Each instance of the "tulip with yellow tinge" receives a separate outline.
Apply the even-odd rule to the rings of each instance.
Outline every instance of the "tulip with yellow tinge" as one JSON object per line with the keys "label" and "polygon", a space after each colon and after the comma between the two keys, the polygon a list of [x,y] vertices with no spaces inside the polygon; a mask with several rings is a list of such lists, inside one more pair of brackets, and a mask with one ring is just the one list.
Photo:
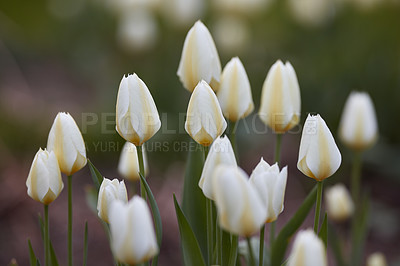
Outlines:
{"label": "tulip with yellow tinge", "polygon": [[367,261],[367,266],[386,266],[388,265],[385,257],[383,253],[379,252],[376,252],[368,256]]}
{"label": "tulip with yellow tinge", "polygon": [[329,177],[335,173],[340,166],[341,162],[341,154],[329,129],[325,122],[320,115],[308,115],[303,130],[300,145],[298,161],[297,166],[300,171],[307,176],[319,181],[321,181]]}
{"label": "tulip with yellow tinge", "polygon": [[263,202],[267,211],[267,217],[265,222],[269,223],[275,221],[284,208],[284,198],[286,186],[287,178],[287,167],[285,167],[280,171],[279,167],[277,163],[271,166],[270,166],[262,157],[260,161],[250,176],[250,181],[254,186]]}
{"label": "tulip with yellow tinge", "polygon": [[[135,145],[129,142],[126,142],[123,147],[122,149],[118,166],[118,171],[121,175],[123,177],[128,180],[133,181],[140,180],[139,170],[139,163],[137,153],[137,149]],[[147,158],[146,153],[144,147],[142,150],[143,156],[144,167],[145,173],[145,177],[148,173]]]}
{"label": "tulip with yellow tinge", "polygon": [[58,196],[61,192],[64,186],[61,177],[61,173],[56,156],[54,152],[40,149],[36,154],[32,163],[28,177],[26,181],[27,191],[28,195],[33,199],[46,205],[47,205],[54,201]]}
{"label": "tulip with yellow tinge", "polygon": [[220,80],[221,70],[221,64],[215,44],[211,35],[208,29],[201,21],[197,21],[189,31],[185,39],[181,57],[177,73],[183,85],[188,91],[192,92],[200,80],[203,80],[210,84],[215,91]]}
{"label": "tulip with yellow tinge", "polygon": [[227,64],[224,69],[222,73],[220,85],[217,95],[222,110],[225,117],[232,121],[237,121],[249,115],[253,111],[254,107],[249,79],[248,78],[244,67],[242,63],[238,57],[233,57]]}
{"label": "tulip with yellow tinge", "polygon": [[296,74],[294,69],[290,63],[283,64],[279,59],[270,69],[263,85],[261,99],[261,105],[259,111],[259,115],[261,120],[274,131],[278,133],[283,133],[291,129],[299,123],[301,106],[300,91]]}
{"label": "tulip with yellow tinge", "polygon": [[346,145],[355,150],[360,151],[365,149],[374,144],[378,137],[378,128],[374,105],[368,93],[364,92],[352,92],[348,98],[343,111],[339,129],[339,137]]}
{"label": "tulip with yellow tinge", "polygon": [[145,83],[135,74],[132,75],[124,76],[121,81],[118,92],[116,108],[116,130],[124,139],[138,146],[140,146],[154,135],[161,128],[161,123],[155,103]]}
{"label": "tulip with yellow tinge", "polygon": [[125,203],[128,201],[127,190],[124,181],[119,182],[117,178],[112,180],[104,178],[99,190],[98,201],[97,205],[98,215],[104,222],[109,223],[109,209],[111,205],[114,201],[119,200]]}
{"label": "tulip with yellow tinge", "polygon": [[205,196],[213,201],[215,198],[212,187],[213,183],[213,174],[216,168],[220,165],[231,165],[235,166],[237,165],[235,156],[230,140],[225,136],[216,139],[211,146],[211,147],[205,162],[199,183],[199,186],[202,190]]}
{"label": "tulip with yellow tinge", "polygon": [[49,151],[53,151],[57,158],[61,172],[62,172],[69,176],[78,171],[86,165],[87,161],[85,144],[81,133],[77,125],[72,116],[68,113],[59,112],[54,121],[48,136],[47,148]]}
{"label": "tulip with yellow tinge", "polygon": [[120,201],[114,201],[110,207],[109,216],[111,235],[111,245],[114,256],[119,262],[134,265],[140,264],[149,260],[158,254],[159,249],[157,243],[151,214],[147,202],[138,196],[134,196],[127,204]]}
{"label": "tulip with yellow tinge", "polygon": [[188,105],[187,114],[185,125],[185,129],[192,138],[198,143],[205,146],[209,146],[216,138],[222,135],[226,128],[227,124],[223,116],[217,97],[209,85],[203,80],[197,85],[192,94]]}
{"label": "tulip with yellow tinge", "polygon": [[288,266],[327,266],[327,261],[326,252],[324,244],[320,238],[310,229],[298,232],[297,234],[290,255],[289,254]]}
{"label": "tulip with yellow tinge", "polygon": [[328,216],[331,219],[339,222],[348,219],[353,213],[354,209],[354,205],[348,190],[343,184],[336,184],[330,188],[325,192],[325,196]]}
{"label": "tulip with yellow tinge", "polygon": [[266,209],[254,186],[249,180],[247,174],[241,169],[236,166],[221,165],[217,167],[214,173],[213,182],[213,193],[215,197],[215,203],[217,208],[219,223],[224,230],[237,235],[248,237],[260,230],[266,219],[267,215]]}

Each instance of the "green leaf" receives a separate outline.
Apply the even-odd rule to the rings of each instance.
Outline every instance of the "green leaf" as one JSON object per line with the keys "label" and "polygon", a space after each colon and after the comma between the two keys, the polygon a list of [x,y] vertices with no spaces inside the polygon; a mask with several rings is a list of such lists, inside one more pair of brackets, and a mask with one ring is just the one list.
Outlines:
{"label": "green leaf", "polygon": [[28,239],[29,256],[30,265],[33,266],[37,265],[36,262],[37,262],[37,258],[32,247],[30,239]]}
{"label": "green leaf", "polygon": [[86,220],[85,224],[84,239],[84,246],[83,261],[83,265],[86,266],[87,264],[88,245],[88,224]]}
{"label": "green leaf", "polygon": [[97,215],[97,207],[98,195],[98,191],[92,186],[89,185],[85,187],[85,194],[86,202],[90,210]]}
{"label": "green leaf", "polygon": [[[146,191],[152,212],[155,223],[155,228],[158,246],[161,248],[162,240],[162,224],[161,217],[157,203],[153,194],[145,178],[140,174],[140,178],[142,183],[143,184]],[[158,260],[158,255],[153,259],[153,264],[151,264],[157,266]]]}
{"label": "green leaf", "polygon": [[191,139],[188,147],[195,147],[189,150],[188,158],[186,164],[182,202],[182,209],[197,239],[204,257],[207,257],[207,234],[205,233],[207,230],[206,199],[202,191],[198,185],[201,175],[204,161],[203,147]]}
{"label": "green leaf", "polygon": [[316,185],[310,192],[299,208],[289,222],[284,226],[276,239],[272,248],[271,257],[271,265],[281,265],[284,257],[287,246],[291,238],[301,225],[307,216],[314,204],[316,199],[317,189]]}
{"label": "green leaf", "polygon": [[173,196],[176,213],[179,227],[181,243],[183,252],[184,265],[188,265],[205,266],[205,264],[199,245],[192,229],[180,207],[178,203],[174,194]]}
{"label": "green leaf", "polygon": [[318,235],[320,239],[324,242],[325,248],[326,249],[327,249],[328,239],[328,226],[327,213],[325,212],[323,223],[322,222],[321,228]]}
{"label": "green leaf", "polygon": [[229,233],[222,229],[221,228],[222,232],[222,265],[228,265],[229,261],[231,246],[231,237]]}
{"label": "green leaf", "polygon": [[99,191],[100,186],[103,180],[103,177],[96,167],[93,164],[89,159],[88,162],[88,163],[92,179],[97,191]]}

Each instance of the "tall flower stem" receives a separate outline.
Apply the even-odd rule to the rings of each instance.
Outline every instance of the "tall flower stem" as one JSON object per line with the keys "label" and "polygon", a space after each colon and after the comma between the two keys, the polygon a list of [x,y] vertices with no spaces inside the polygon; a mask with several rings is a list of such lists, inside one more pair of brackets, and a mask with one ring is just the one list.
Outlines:
{"label": "tall flower stem", "polygon": [[[143,155],[142,146],[137,146],[137,153],[139,165],[139,171],[142,176],[145,177],[144,168],[144,164]],[[141,197],[146,200],[146,193],[143,182],[141,180],[140,183],[140,189]]]}
{"label": "tall flower stem", "polygon": [[228,265],[231,266],[236,266],[237,251],[238,247],[238,236],[233,234],[231,236],[231,246],[229,260]]}
{"label": "tall flower stem", "polygon": [[316,206],[315,212],[314,227],[314,231],[317,235],[318,234],[319,222],[320,218],[320,214],[322,198],[323,182],[324,181],[318,181],[317,193]]}
{"label": "tall flower stem", "polygon": [[218,218],[217,216],[215,228],[216,236],[216,264],[218,265],[222,265],[222,230],[218,223]]}
{"label": "tall flower stem", "polygon": [[251,239],[250,237],[246,237],[247,245],[248,245],[249,261],[249,266],[255,266],[255,261],[253,252],[251,244]]}
{"label": "tall flower stem", "polygon": [[353,200],[356,206],[357,206],[360,198],[360,187],[361,167],[361,152],[355,152],[353,160],[352,170],[351,177],[351,191]]}
{"label": "tall flower stem", "polygon": [[213,226],[214,223],[213,220],[212,201],[211,200],[207,198],[206,201],[207,222],[207,240],[208,260],[208,265],[212,265],[213,263],[213,249],[214,251],[213,244]]}
{"label": "tall flower stem", "polygon": [[69,175],[68,178],[68,265],[71,266],[72,266],[73,255],[72,250],[72,211],[73,207],[72,204],[72,175]]}
{"label": "tall flower stem", "polygon": [[238,160],[237,147],[236,137],[236,133],[238,122],[230,121],[230,130],[229,135],[232,146],[236,159]]}
{"label": "tall flower stem", "polygon": [[44,243],[45,249],[44,247],[45,253],[45,265],[49,265],[49,259],[50,255],[49,250],[50,250],[49,246],[49,224],[48,209],[48,205],[44,205]]}

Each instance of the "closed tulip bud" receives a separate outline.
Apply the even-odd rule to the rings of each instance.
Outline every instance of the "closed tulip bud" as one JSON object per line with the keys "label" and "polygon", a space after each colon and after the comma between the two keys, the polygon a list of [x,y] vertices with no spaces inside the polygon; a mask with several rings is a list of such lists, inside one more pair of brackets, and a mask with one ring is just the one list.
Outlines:
{"label": "closed tulip bud", "polygon": [[99,190],[98,201],[97,205],[98,215],[104,222],[109,223],[109,209],[111,205],[114,201],[119,200],[127,204],[128,199],[126,187],[124,181],[119,182],[118,179],[114,179],[111,181],[110,179],[104,178]]}
{"label": "closed tulip bud", "polygon": [[205,146],[208,146],[225,131],[227,124],[223,116],[217,97],[210,87],[205,81],[201,81],[196,87],[193,92],[190,99],[187,111],[187,115],[185,125],[185,129],[192,138],[198,143]]}
{"label": "closed tulip bud", "polygon": [[326,190],[326,202],[328,217],[334,220],[339,222],[348,219],[352,214],[354,210],[354,205],[350,195],[346,187],[342,184],[338,184]]}
{"label": "closed tulip bud", "polygon": [[213,174],[216,168],[220,165],[230,165],[237,166],[235,155],[230,141],[225,135],[224,137],[220,137],[215,140],[211,146],[209,153],[204,164],[203,169],[199,183],[199,187],[201,188],[205,196],[210,199],[214,201],[213,188],[212,190],[213,180]]}
{"label": "closed tulip bud", "polygon": [[218,93],[218,99],[222,110],[225,117],[232,121],[236,121],[249,115],[253,111],[254,107],[251,90],[250,84],[244,67],[239,58],[237,57],[231,59],[227,64],[224,69],[222,73],[220,85]]}
{"label": "closed tulip bud", "polygon": [[40,149],[36,154],[32,163],[28,177],[26,181],[27,191],[28,195],[33,199],[46,205],[47,205],[54,201],[58,196],[61,192],[64,186],[61,178],[61,174],[58,162],[56,156],[54,152]]}
{"label": "closed tulip bud", "polygon": [[146,262],[156,255],[159,251],[155,235],[151,214],[146,202],[138,196],[135,196],[126,204],[120,201],[114,201],[111,206],[109,216],[111,235],[111,245],[114,256],[119,262],[134,265]]}
{"label": "closed tulip bud", "polygon": [[280,171],[277,163],[271,166],[261,158],[261,160],[252,173],[250,177],[250,180],[256,189],[265,206],[266,206],[267,214],[266,222],[269,223],[275,221],[284,208],[284,198],[287,179],[287,167],[285,167]]}
{"label": "closed tulip bud", "polygon": [[[129,142],[126,142],[123,147],[122,149],[118,166],[118,171],[125,179],[133,181],[140,180],[139,170],[139,163],[137,153],[137,149],[135,145]],[[146,153],[144,147],[142,150],[143,156],[144,167],[145,173],[145,177],[148,173],[147,158]]]}
{"label": "closed tulip bud", "polygon": [[300,171],[307,176],[312,178],[318,181],[322,181],[335,173],[341,164],[341,154],[329,129],[325,122],[319,114],[314,116],[308,115],[303,130],[300,145],[298,161],[297,166]]}
{"label": "closed tulip bud", "polygon": [[177,73],[183,85],[188,91],[192,92],[199,81],[203,80],[210,84],[215,91],[220,80],[221,70],[221,64],[215,44],[209,31],[205,25],[201,21],[197,21],[188,33],[185,40]]}
{"label": "closed tulip bud", "polygon": [[119,88],[116,107],[116,130],[124,139],[138,146],[140,146],[154,135],[161,128],[161,123],[155,103],[145,83],[135,74],[122,78]]}
{"label": "closed tulip bud", "polygon": [[378,136],[378,129],[375,111],[373,103],[369,95],[364,92],[352,92],[348,98],[344,108],[339,128],[339,135],[341,139],[346,145],[355,150],[363,150],[371,146],[376,140]]}
{"label": "closed tulip bud", "polygon": [[385,257],[383,253],[379,252],[376,252],[368,256],[367,261],[367,266],[387,266],[387,262]]}
{"label": "closed tulip bud", "polygon": [[259,112],[260,119],[274,131],[278,133],[283,133],[291,129],[299,123],[301,106],[300,91],[296,74],[294,69],[290,63],[283,64],[279,59],[270,69],[263,85],[261,99],[261,104]]}
{"label": "closed tulip bud", "polygon": [[257,232],[265,222],[267,213],[262,201],[253,185],[249,182],[247,174],[242,170],[236,166],[221,165],[214,171],[213,184],[213,193],[215,197],[215,203],[217,208],[219,223],[222,228],[231,233],[247,237]]}
{"label": "closed tulip bud", "polygon": [[86,165],[87,161],[85,144],[81,133],[77,125],[72,116],[68,113],[59,112],[56,117],[49,133],[47,145],[47,149],[54,152],[57,158],[61,172],[62,172],[69,176],[78,171]]}
{"label": "closed tulip bud", "polygon": [[300,266],[304,265],[311,266],[327,266],[327,261],[325,248],[323,243],[314,232],[310,229],[299,232],[296,237],[294,243],[292,250],[289,256],[288,266]]}

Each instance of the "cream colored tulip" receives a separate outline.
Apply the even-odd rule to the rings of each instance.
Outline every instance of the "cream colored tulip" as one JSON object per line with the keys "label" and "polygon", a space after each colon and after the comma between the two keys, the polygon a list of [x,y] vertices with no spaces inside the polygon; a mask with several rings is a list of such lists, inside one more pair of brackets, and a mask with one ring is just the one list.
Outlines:
{"label": "cream colored tulip", "polygon": [[213,193],[215,197],[215,203],[217,208],[219,224],[225,230],[234,234],[247,237],[259,231],[266,219],[267,213],[262,201],[257,192],[255,187],[249,181],[247,174],[241,169],[236,166],[221,165],[217,167],[214,173],[213,182]]}
{"label": "cream colored tulip", "polygon": [[301,266],[305,265],[310,266],[327,266],[326,250],[325,249],[324,244],[312,230],[308,229],[309,230],[304,230],[297,233],[291,252],[289,256],[288,266]]}
{"label": "cream colored tulip", "polygon": [[230,165],[237,166],[235,155],[230,141],[228,137],[224,136],[216,139],[211,146],[210,150],[204,164],[203,169],[199,183],[199,186],[202,190],[205,196],[212,200],[216,199],[214,198],[212,184],[213,186],[213,174],[216,168],[220,165]]}
{"label": "cream colored tulip", "polygon": [[293,16],[298,22],[303,24],[307,26],[315,27],[323,25],[335,16],[335,1],[327,0],[288,0],[287,3],[291,12]]}
{"label": "cream colored tulip", "polygon": [[275,221],[284,208],[284,198],[286,186],[287,178],[287,167],[285,167],[280,171],[277,163],[271,166],[262,158],[261,158],[260,162],[253,171],[250,177],[250,181],[256,189],[266,208],[267,212],[267,217],[265,222],[269,223]]}
{"label": "cream colored tulip", "polygon": [[158,254],[159,249],[157,243],[153,225],[152,217],[146,201],[138,196],[135,196],[126,204],[120,201],[114,201],[111,206],[109,216],[111,235],[111,245],[114,256],[119,262],[134,265],[148,261],[153,257]]}
{"label": "cream colored tulip", "polygon": [[299,123],[301,107],[300,90],[296,74],[294,69],[290,63],[283,64],[279,59],[270,69],[263,85],[261,99],[261,103],[259,113],[260,119],[274,131],[278,133],[283,133],[291,129]]}
{"label": "cream colored tulip", "polygon": [[342,184],[337,184],[326,190],[325,194],[325,198],[327,209],[328,217],[331,219],[339,222],[348,219],[353,213],[354,209],[354,205],[350,195],[346,187]]}
{"label": "cream colored tulip", "polygon": [[128,201],[127,190],[124,181],[119,182],[117,178],[112,180],[104,178],[99,190],[98,201],[97,205],[98,215],[104,222],[109,223],[109,209],[111,205],[115,200],[119,200],[125,203]]}
{"label": "cream colored tulip", "polygon": [[374,105],[369,95],[364,92],[352,92],[348,98],[344,108],[339,128],[339,136],[346,145],[355,150],[364,150],[374,144],[378,136],[378,128]]}
{"label": "cream colored tulip", "polygon": [[161,1],[163,10],[167,20],[170,22],[174,23],[174,25],[185,29],[188,25],[192,25],[198,18],[203,16],[205,9],[206,3],[202,0],[171,0],[167,1]]}
{"label": "cream colored tulip", "polygon": [[211,35],[208,29],[201,21],[197,21],[188,33],[185,40],[177,73],[183,85],[188,91],[192,92],[200,80],[203,80],[210,84],[215,91],[220,80],[221,70],[221,65],[217,50]]}
{"label": "cream colored tulip", "polygon": [[161,123],[155,103],[145,83],[135,74],[132,75],[124,76],[121,81],[117,97],[116,112],[116,130],[124,139],[138,146],[140,146],[154,135],[161,128]]}
{"label": "cream colored tulip", "polygon": [[367,266],[386,266],[388,265],[385,257],[383,253],[379,252],[376,252],[368,256],[367,261]]}
{"label": "cream colored tulip", "polygon": [[[139,163],[137,153],[137,149],[135,145],[129,142],[126,142],[122,149],[118,166],[118,172],[126,179],[131,181],[135,181],[140,180],[139,171],[140,171],[139,167]],[[144,146],[142,146],[143,159],[145,174],[146,177],[148,173],[147,157]]]}
{"label": "cream colored tulip", "polygon": [[59,112],[56,117],[49,133],[47,145],[47,149],[54,152],[57,158],[61,172],[62,172],[69,176],[78,171],[86,165],[87,161],[85,144],[81,133],[77,125],[72,116],[68,113]]}
{"label": "cream colored tulip", "polygon": [[247,19],[233,14],[230,15],[224,14],[223,15],[219,15],[213,23],[212,31],[215,41],[223,55],[230,55],[239,53],[246,50],[250,45],[252,40],[251,35],[251,27]]}
{"label": "cream colored tulip", "polygon": [[188,105],[187,114],[185,125],[185,129],[190,136],[198,143],[205,146],[209,146],[216,138],[222,135],[226,128],[227,124],[223,116],[217,97],[211,88],[206,82],[201,80],[194,90],[192,94]]}
{"label": "cream colored tulip", "polygon": [[58,196],[61,192],[64,186],[61,177],[61,173],[56,156],[54,152],[40,149],[36,154],[32,163],[28,177],[26,181],[27,191],[28,195],[33,199],[46,205],[47,205],[54,201]]}
{"label": "cream colored tulip", "polygon": [[299,156],[297,166],[300,171],[307,176],[319,181],[323,180],[334,174],[340,166],[341,162],[341,154],[329,129],[325,122],[320,115],[308,115],[304,126],[300,144]]}
{"label": "cream colored tulip", "polygon": [[220,85],[217,95],[223,113],[226,118],[232,121],[237,121],[249,115],[253,111],[254,107],[250,85],[245,69],[243,65],[238,57],[233,57],[227,64],[224,69],[222,73]]}

